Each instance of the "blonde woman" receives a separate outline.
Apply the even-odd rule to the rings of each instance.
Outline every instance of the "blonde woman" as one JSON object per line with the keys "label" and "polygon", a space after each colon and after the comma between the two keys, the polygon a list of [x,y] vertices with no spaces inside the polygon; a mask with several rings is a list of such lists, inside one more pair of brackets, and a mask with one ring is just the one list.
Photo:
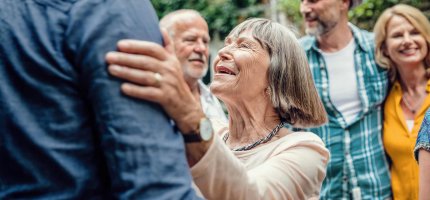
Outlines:
{"label": "blonde woman", "polygon": [[387,68],[392,86],[384,106],[384,116],[383,139],[385,150],[391,160],[391,164],[390,169],[393,194],[394,199],[418,199],[418,189],[419,177],[418,166],[414,159],[413,154],[414,147],[419,129],[427,109],[430,105],[430,83],[429,78],[430,56],[429,52],[430,36],[430,24],[427,18],[417,9],[407,5],[399,4],[384,11],[377,21],[374,28],[376,47],[376,61],[383,67]]}

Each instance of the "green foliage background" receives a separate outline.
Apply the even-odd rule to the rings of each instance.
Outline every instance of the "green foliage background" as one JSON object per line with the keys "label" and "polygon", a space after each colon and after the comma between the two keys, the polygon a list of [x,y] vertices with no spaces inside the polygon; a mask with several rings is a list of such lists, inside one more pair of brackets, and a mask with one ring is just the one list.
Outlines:
{"label": "green foliage background", "polygon": [[160,18],[172,11],[180,9],[194,9],[200,12],[203,17],[205,18],[208,23],[210,31],[212,38],[215,33],[219,34],[222,39],[230,32],[230,30],[243,20],[250,17],[256,17],[264,15],[264,10],[257,2],[257,0],[152,0],[152,3],[157,12],[157,13]]}
{"label": "green foliage background", "polygon": [[[219,34],[220,38],[224,38],[232,28],[245,19],[252,17],[259,17],[270,16],[270,9],[269,0],[151,0],[160,18],[172,11],[180,9],[194,9],[200,12],[207,21],[209,26],[211,37],[215,34]],[[379,15],[387,8],[399,3],[409,4],[418,8],[424,12],[430,18],[430,0],[364,0],[364,3],[349,12],[350,21],[360,27],[371,31]],[[289,21],[291,23],[303,32],[302,21],[302,17],[299,11],[300,5],[300,0],[277,0],[277,6],[278,12],[284,13]]]}

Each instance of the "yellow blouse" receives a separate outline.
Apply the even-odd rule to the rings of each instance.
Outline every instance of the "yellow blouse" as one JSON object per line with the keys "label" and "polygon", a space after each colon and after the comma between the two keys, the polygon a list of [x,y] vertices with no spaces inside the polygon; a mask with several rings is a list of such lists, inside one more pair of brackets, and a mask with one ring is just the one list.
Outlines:
{"label": "yellow blouse", "polygon": [[[392,188],[394,199],[418,199],[418,184],[419,180],[418,167],[413,155],[413,151],[416,141],[418,132],[426,111],[430,104],[430,95],[427,95],[422,106],[418,111],[415,117],[413,127],[410,133],[400,104],[402,96],[402,90],[399,83],[397,81],[393,86],[385,103],[384,110],[384,116],[383,139],[385,150],[392,162],[390,167]],[[427,92],[430,93],[430,79],[427,83]]]}

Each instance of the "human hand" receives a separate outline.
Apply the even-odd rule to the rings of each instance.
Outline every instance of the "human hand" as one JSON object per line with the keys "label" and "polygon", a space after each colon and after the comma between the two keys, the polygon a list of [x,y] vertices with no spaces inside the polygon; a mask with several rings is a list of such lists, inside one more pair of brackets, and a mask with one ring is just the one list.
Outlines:
{"label": "human hand", "polygon": [[118,42],[118,48],[120,52],[110,52],[106,55],[106,59],[109,64],[108,70],[110,74],[114,76],[129,82],[123,83],[121,87],[122,92],[129,96],[158,103],[162,106],[167,113],[176,123],[182,133],[188,133],[196,129],[201,118],[205,116],[198,102],[193,96],[183,77],[182,69],[174,51],[172,42],[165,30],[162,31],[165,43],[164,47],[152,42],[133,40],[122,40]]}

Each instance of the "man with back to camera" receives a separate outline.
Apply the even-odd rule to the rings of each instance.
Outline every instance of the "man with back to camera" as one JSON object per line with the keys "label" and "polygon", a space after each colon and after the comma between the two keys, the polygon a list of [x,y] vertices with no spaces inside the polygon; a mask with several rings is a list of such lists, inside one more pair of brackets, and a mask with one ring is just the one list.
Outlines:
{"label": "man with back to camera", "polygon": [[321,127],[310,129],[322,138],[331,154],[331,158],[328,165],[327,174],[321,190],[321,199],[391,199],[391,191],[388,165],[385,155],[381,136],[382,132],[382,110],[381,106],[387,92],[388,83],[386,71],[379,67],[374,60],[374,43],[373,34],[360,29],[348,22],[348,11],[362,2],[359,0],[302,0],[300,9],[305,21],[305,28],[308,35],[300,40],[306,52],[316,86],[329,117],[329,123]]}
{"label": "man with back to camera", "polygon": [[227,123],[227,120],[222,108],[217,98],[210,93],[209,88],[200,80],[207,74],[209,59],[209,45],[210,39],[208,26],[205,20],[197,11],[189,9],[182,9],[169,13],[160,20],[160,27],[166,29],[169,34],[172,38],[173,44],[175,48],[175,53],[182,67],[184,77],[189,87],[195,98],[199,100],[202,108],[208,118],[217,118]]}
{"label": "man with back to camera", "polygon": [[128,38],[153,41],[161,44],[162,40],[155,13],[149,1],[130,0],[126,2],[114,0],[30,0],[26,1],[4,0],[0,2],[0,167],[0,199],[185,199],[195,199],[195,194],[191,187],[191,179],[185,156],[183,140],[179,134],[175,133],[167,117],[158,105],[152,103],[139,101],[121,95],[119,89],[121,82],[108,75],[104,58],[106,52],[115,50],[117,40]]}

